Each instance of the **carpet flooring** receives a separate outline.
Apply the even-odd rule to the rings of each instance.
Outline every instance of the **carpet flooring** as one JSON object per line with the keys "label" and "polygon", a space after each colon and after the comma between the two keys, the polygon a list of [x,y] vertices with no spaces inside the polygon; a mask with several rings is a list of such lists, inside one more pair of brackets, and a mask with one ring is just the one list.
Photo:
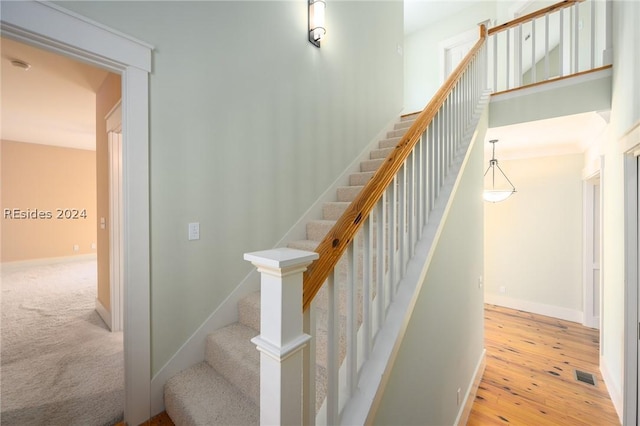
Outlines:
{"label": "carpet flooring", "polygon": [[0,416],[1,425],[112,425],[122,420],[124,403],[123,333],[111,333],[95,310],[96,286],[96,260],[80,260],[70,262],[31,266],[6,266],[2,268],[1,299]]}

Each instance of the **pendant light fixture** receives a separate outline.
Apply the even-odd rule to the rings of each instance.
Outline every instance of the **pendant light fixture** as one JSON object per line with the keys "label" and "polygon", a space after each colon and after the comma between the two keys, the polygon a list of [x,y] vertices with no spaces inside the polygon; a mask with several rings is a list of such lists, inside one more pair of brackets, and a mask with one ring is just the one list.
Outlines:
{"label": "pendant light fixture", "polygon": [[[493,145],[492,150],[492,158],[489,162],[489,166],[484,174],[485,179],[490,170],[491,172],[491,189],[485,189],[483,195],[484,200],[492,203],[503,201],[516,192],[516,190],[514,186],[499,166],[498,161],[495,157],[495,145],[498,141],[497,139],[488,141]],[[500,173],[505,181],[509,184],[511,188],[506,188],[504,184],[500,185],[496,188],[496,168]],[[498,179],[502,180],[499,175],[498,174]]]}

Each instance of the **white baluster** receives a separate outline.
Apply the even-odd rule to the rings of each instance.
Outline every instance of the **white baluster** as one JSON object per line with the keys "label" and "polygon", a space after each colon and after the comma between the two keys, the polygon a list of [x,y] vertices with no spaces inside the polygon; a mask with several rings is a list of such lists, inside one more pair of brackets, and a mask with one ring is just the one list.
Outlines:
{"label": "white baluster", "polygon": [[338,424],[339,410],[339,369],[340,365],[339,360],[339,343],[340,339],[339,318],[339,312],[338,308],[339,302],[339,291],[336,287],[335,280],[335,268],[330,274],[327,283],[328,303],[327,340],[327,389],[326,394],[327,424],[332,425]]}
{"label": "white baluster", "polygon": [[545,71],[544,80],[548,80],[550,76],[549,73],[549,13],[545,14],[545,48],[544,69]]}
{"label": "white baluster", "polygon": [[312,336],[308,343],[303,350],[303,391],[303,424],[310,426],[314,426],[316,418],[316,383],[315,379],[316,375],[316,340],[314,336],[316,335],[316,320],[315,299],[311,303],[309,308],[303,314],[303,332]]}
{"label": "white baluster", "polygon": [[[368,359],[371,348],[372,319],[371,294],[371,286],[373,275],[372,271],[375,257],[373,247],[373,234],[374,222],[372,216],[376,210],[373,210],[371,214],[364,223],[363,268],[363,277],[362,281],[363,289],[363,333],[364,337],[363,342],[363,351],[362,355],[364,360]],[[379,219],[377,216],[378,226],[380,226]],[[380,262],[379,256],[376,262]],[[360,368],[360,362],[357,367]]]}
{"label": "white baluster", "polygon": [[589,3],[591,4],[591,13],[590,36],[590,69],[594,69],[595,67],[596,32],[596,2],[593,0]]}
{"label": "white baluster", "polygon": [[531,21],[532,29],[531,37],[532,43],[531,58],[530,79],[530,83],[532,84],[537,82],[536,69],[536,52],[535,54],[536,48],[536,20]]}
{"label": "white baluster", "polygon": [[356,389],[357,381],[357,297],[358,254],[357,244],[355,240],[348,245],[346,257],[349,263],[347,286],[346,291],[347,295],[346,314],[347,318],[346,335],[347,348],[346,349],[346,383],[347,397],[350,397]]}
{"label": "white baluster", "polygon": [[565,20],[564,15],[564,8],[559,11],[559,55],[559,65],[560,69],[559,76],[561,77],[565,75],[567,68],[567,64],[565,60],[565,47],[564,49],[565,41],[565,33],[564,29],[565,25],[564,20]]}

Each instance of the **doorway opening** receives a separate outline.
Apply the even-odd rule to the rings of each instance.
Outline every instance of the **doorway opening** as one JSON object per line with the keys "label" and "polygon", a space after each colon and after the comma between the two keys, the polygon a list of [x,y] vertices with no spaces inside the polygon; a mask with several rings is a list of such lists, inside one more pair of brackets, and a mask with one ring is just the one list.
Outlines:
{"label": "doorway opening", "polygon": [[129,424],[141,424],[150,418],[150,314],[149,159],[149,97],[148,88],[152,46],[124,35],[51,3],[31,2],[5,2],[2,6],[1,26],[4,36],[101,67],[122,76],[123,136],[125,143],[123,149],[123,229],[125,301],[124,330],[125,399],[124,421]]}
{"label": "doorway opening", "polygon": [[[2,190],[4,207],[12,211],[38,213],[37,218],[30,214],[26,221],[13,214],[3,217],[3,382],[2,417],[11,423],[52,422],[111,423],[122,419],[124,404],[124,373],[123,342],[122,330],[122,321],[115,325],[104,307],[122,306],[109,299],[109,275],[100,272],[108,269],[112,258],[96,217],[102,216],[111,194],[122,192],[117,188],[109,188],[107,180],[106,132],[101,132],[106,108],[96,104],[96,98],[104,99],[105,81],[117,81],[110,97],[121,98],[120,76],[71,58],[3,37],[2,42],[3,112],[8,121],[2,130],[3,166]],[[28,69],[13,67],[12,60],[28,64]],[[87,405],[100,405],[100,409],[80,408]],[[118,238],[114,252],[121,253]],[[58,407],[47,411],[44,406]]]}

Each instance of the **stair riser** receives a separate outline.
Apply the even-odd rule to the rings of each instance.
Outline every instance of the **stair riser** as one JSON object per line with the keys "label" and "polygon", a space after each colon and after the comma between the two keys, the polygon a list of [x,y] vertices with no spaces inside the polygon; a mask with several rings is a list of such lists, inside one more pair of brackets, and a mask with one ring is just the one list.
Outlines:
{"label": "stair riser", "polygon": [[315,241],[322,241],[327,233],[328,233],[335,224],[335,221],[324,220],[322,221],[310,221],[306,227],[307,239]]}
{"label": "stair riser", "polygon": [[420,113],[421,112],[416,112],[411,114],[405,115],[401,117],[401,121],[415,121],[419,115]]}
{"label": "stair riser", "polygon": [[394,125],[394,130],[407,130],[412,126],[415,121],[416,120],[405,120],[399,122]]}
{"label": "stair riser", "polygon": [[374,160],[366,160],[362,162],[361,162],[360,166],[361,172],[366,172],[375,171],[381,166],[384,161],[384,159],[376,159]]}
{"label": "stair riser", "polygon": [[240,390],[255,403],[259,405],[260,397],[260,379],[259,354],[250,339],[258,335],[255,330],[244,327],[232,325],[216,331],[207,337],[205,349],[205,361],[221,375]]}
{"label": "stair riser", "polygon": [[346,210],[350,204],[349,202],[333,202],[329,203],[325,203],[323,207],[323,220],[331,220],[335,221],[335,220],[339,219]]}
{"label": "stair riser", "polygon": [[242,324],[254,329],[258,332],[260,331],[260,292],[255,292],[249,294],[241,299],[238,303],[238,321]]}
{"label": "stair riser", "polygon": [[390,138],[383,140],[379,142],[379,148],[382,149],[391,148],[395,148],[401,139],[402,138],[396,137],[398,138]]}
{"label": "stair riser", "polygon": [[372,159],[384,159],[388,157],[390,153],[394,151],[394,148],[384,148],[386,149],[381,149],[372,151],[370,155],[371,160]]}
{"label": "stair riser", "polygon": [[367,184],[370,179],[374,176],[375,172],[371,171],[372,172],[363,172],[352,174],[350,176],[349,180],[349,184],[352,186],[363,186]]}
{"label": "stair riser", "polygon": [[358,186],[352,186],[348,187],[341,187],[337,189],[337,198],[339,202],[350,202],[354,200],[362,189],[362,187]]}
{"label": "stair riser", "polygon": [[391,138],[402,137],[406,133],[406,129],[402,129],[398,130],[394,130],[387,132],[387,138]]}

